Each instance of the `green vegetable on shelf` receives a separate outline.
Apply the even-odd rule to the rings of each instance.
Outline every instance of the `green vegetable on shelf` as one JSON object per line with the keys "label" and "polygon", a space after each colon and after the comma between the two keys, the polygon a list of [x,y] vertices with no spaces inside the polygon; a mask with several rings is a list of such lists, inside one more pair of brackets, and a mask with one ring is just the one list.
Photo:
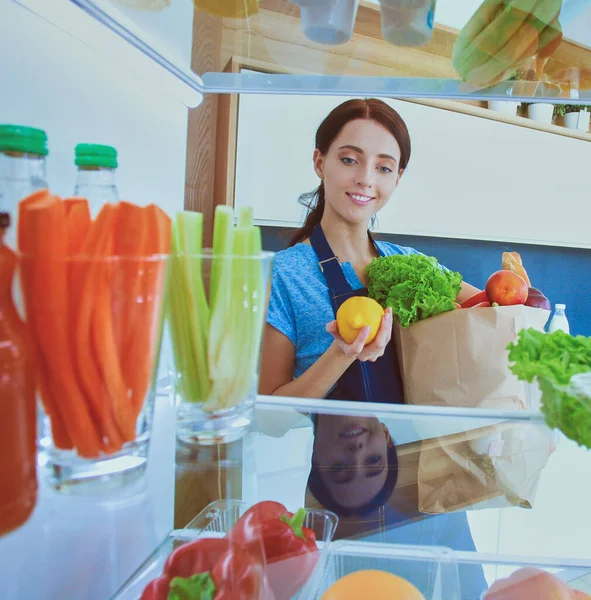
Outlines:
{"label": "green vegetable on shelf", "polygon": [[455,300],[461,289],[462,276],[458,273],[442,268],[434,257],[430,257],[420,254],[392,255],[374,259],[367,267],[369,297],[374,299],[384,308],[390,307],[396,319],[402,327],[406,327],[420,320],[456,309]]}
{"label": "green vegetable on shelf", "polygon": [[209,573],[202,573],[193,575],[187,578],[179,577],[175,577],[171,580],[169,585],[170,589],[167,600],[213,600],[216,590],[214,582]]}
{"label": "green vegetable on shelf", "polygon": [[532,382],[537,379],[542,395],[542,411],[549,427],[559,429],[565,436],[581,445],[591,449],[591,400],[578,392],[571,384],[572,376],[582,373],[591,372],[591,338],[583,336],[573,336],[560,331],[545,333],[530,328],[519,331],[517,343],[508,344],[509,360],[513,363],[510,367],[513,373],[521,380]]}
{"label": "green vegetable on shelf", "polygon": [[238,226],[234,226],[234,211],[228,206],[218,206],[215,212],[213,242],[211,252],[202,250],[203,214],[186,211],[177,213],[173,226],[172,256],[167,289],[167,315],[173,346],[173,351],[178,380],[178,391],[184,401],[202,403],[204,410],[215,411],[234,406],[246,397],[253,384],[263,327],[266,298],[266,288],[262,262],[262,243],[260,229],[253,225],[252,210],[248,208],[241,210],[238,216]]}

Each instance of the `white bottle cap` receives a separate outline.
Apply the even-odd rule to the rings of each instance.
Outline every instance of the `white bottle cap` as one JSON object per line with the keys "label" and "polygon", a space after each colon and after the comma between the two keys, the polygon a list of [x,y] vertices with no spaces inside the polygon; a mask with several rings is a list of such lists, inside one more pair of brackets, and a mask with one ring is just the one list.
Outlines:
{"label": "white bottle cap", "polygon": [[565,309],[566,307],[566,305],[564,304],[556,304],[555,307],[557,309]]}

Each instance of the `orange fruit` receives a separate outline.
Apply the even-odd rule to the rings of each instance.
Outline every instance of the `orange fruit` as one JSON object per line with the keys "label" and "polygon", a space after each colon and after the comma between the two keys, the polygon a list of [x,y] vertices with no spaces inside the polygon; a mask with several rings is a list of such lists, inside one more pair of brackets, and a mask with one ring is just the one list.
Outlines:
{"label": "orange fruit", "polygon": [[362,598],[371,598],[371,600],[426,600],[421,592],[411,583],[399,576],[379,570],[361,570],[345,576],[332,585],[322,596],[320,600],[358,600]]}
{"label": "orange fruit", "polygon": [[365,345],[371,343],[375,338],[379,330],[384,312],[383,308],[374,300],[370,298],[361,296],[355,296],[346,300],[338,309],[336,316],[339,334],[349,344],[353,343],[361,330],[366,326],[370,326],[370,333],[366,341]]}

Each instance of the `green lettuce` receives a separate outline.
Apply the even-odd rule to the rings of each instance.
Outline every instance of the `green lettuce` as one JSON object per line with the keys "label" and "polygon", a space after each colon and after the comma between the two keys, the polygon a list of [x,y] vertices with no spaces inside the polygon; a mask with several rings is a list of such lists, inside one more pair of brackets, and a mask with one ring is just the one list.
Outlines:
{"label": "green lettuce", "polygon": [[406,327],[421,320],[455,309],[455,301],[461,289],[462,277],[459,273],[442,268],[434,257],[430,257],[421,254],[393,255],[375,259],[365,268],[369,281],[368,287],[369,297],[374,299],[384,308],[391,307],[394,316],[402,327]]}
{"label": "green lettuce", "polygon": [[570,385],[572,376],[580,373],[591,372],[591,339],[584,336],[572,336],[561,331],[546,334],[531,328],[519,331],[517,343],[508,344],[509,360],[513,363],[510,367],[513,373],[521,380],[532,382],[537,379],[542,395],[542,411],[549,426],[560,430],[566,436],[579,444],[591,449],[591,399],[583,396]]}

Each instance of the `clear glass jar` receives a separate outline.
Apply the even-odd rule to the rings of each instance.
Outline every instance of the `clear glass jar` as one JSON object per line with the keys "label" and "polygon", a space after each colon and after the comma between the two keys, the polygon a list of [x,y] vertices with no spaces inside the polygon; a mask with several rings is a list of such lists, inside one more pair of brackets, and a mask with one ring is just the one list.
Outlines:
{"label": "clear glass jar", "polygon": [[45,132],[38,129],[17,125],[0,125],[0,212],[9,213],[11,224],[5,234],[4,243],[11,248],[16,248],[16,235],[17,231],[18,205],[21,200],[36,191],[47,187],[45,158],[48,153],[47,148],[47,137]]}
{"label": "clear glass jar", "polygon": [[75,152],[76,156],[75,163],[78,168],[74,190],[74,196],[86,198],[88,201],[92,219],[96,217],[102,206],[106,203],[116,203],[120,200],[116,182],[117,152],[113,147],[94,144],[77,144]]}

